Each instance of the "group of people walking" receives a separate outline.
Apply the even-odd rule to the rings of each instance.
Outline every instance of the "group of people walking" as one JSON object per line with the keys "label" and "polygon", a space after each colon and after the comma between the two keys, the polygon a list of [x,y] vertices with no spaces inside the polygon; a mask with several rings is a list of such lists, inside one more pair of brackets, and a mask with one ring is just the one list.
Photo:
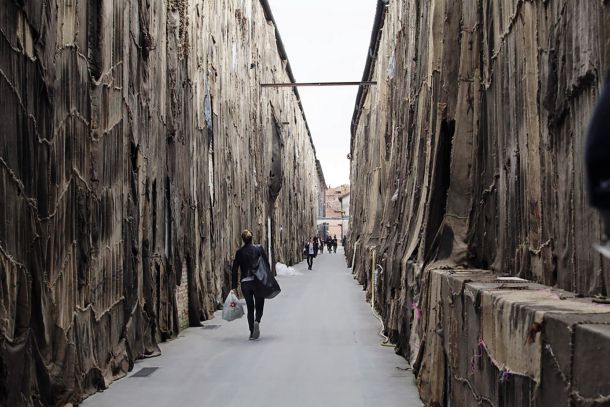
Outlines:
{"label": "group of people walking", "polygon": [[[316,236],[309,239],[309,241],[305,242],[304,246],[303,255],[307,258],[308,270],[312,270],[313,264],[313,259],[318,256],[318,252],[323,253],[325,245],[327,247],[328,253],[336,253],[338,242],[336,235],[333,237],[328,236],[325,240]],[[341,241],[345,244],[345,238]]]}

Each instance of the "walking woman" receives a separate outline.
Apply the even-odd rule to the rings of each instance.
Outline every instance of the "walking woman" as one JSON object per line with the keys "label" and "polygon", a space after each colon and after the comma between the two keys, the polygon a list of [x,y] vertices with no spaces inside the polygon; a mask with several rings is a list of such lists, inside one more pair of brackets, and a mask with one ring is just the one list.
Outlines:
{"label": "walking woman", "polygon": [[244,244],[236,253],[232,268],[232,289],[236,294],[238,285],[238,267],[241,274],[241,290],[245,299],[247,307],[247,316],[250,332],[249,340],[255,340],[259,338],[260,334],[260,323],[263,313],[265,298],[264,293],[262,293],[254,274],[260,257],[269,265],[269,261],[263,247],[252,244],[253,237],[251,232],[247,229],[242,232],[241,237]]}
{"label": "walking woman", "polygon": [[305,244],[304,251],[307,257],[308,270],[312,270],[313,262],[314,256],[315,258],[318,250],[318,245],[315,238],[311,237],[309,241]]}

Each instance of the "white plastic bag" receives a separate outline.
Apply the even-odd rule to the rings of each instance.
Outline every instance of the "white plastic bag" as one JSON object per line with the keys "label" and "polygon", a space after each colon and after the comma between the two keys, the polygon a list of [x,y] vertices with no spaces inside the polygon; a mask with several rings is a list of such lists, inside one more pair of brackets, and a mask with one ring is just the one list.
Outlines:
{"label": "white plastic bag", "polygon": [[299,276],[303,274],[297,271],[292,267],[290,267],[282,263],[278,262],[277,264],[276,262],[276,270],[277,276]]}
{"label": "white plastic bag", "polygon": [[223,309],[222,318],[227,321],[232,321],[241,318],[244,314],[243,305],[239,301],[238,297],[235,295],[234,291],[230,291],[224,303]]}

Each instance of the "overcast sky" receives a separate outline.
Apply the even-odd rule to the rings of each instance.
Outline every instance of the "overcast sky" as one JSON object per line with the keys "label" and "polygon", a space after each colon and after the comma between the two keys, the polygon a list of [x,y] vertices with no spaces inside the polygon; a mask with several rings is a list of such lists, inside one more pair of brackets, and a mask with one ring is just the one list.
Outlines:
{"label": "overcast sky", "polygon": [[[296,80],[300,82],[343,81],[358,81],[362,79],[376,8],[376,0],[269,0],[270,4]],[[350,146],[350,125],[358,87],[301,87],[299,91],[318,157],[322,165],[326,182],[333,187],[349,182],[349,161],[347,157]]]}

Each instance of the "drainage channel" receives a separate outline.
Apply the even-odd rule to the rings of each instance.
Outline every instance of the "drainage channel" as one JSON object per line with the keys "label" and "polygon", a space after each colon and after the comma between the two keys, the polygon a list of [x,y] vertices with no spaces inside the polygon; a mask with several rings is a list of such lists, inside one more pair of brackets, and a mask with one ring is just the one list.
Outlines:
{"label": "drainage channel", "polygon": [[147,377],[149,376],[158,369],[160,368],[158,367],[145,367],[141,369],[134,374],[129,377]]}
{"label": "drainage channel", "polygon": [[210,324],[206,325],[204,325],[203,324],[202,329],[216,329],[221,327],[221,325],[217,325]]}

